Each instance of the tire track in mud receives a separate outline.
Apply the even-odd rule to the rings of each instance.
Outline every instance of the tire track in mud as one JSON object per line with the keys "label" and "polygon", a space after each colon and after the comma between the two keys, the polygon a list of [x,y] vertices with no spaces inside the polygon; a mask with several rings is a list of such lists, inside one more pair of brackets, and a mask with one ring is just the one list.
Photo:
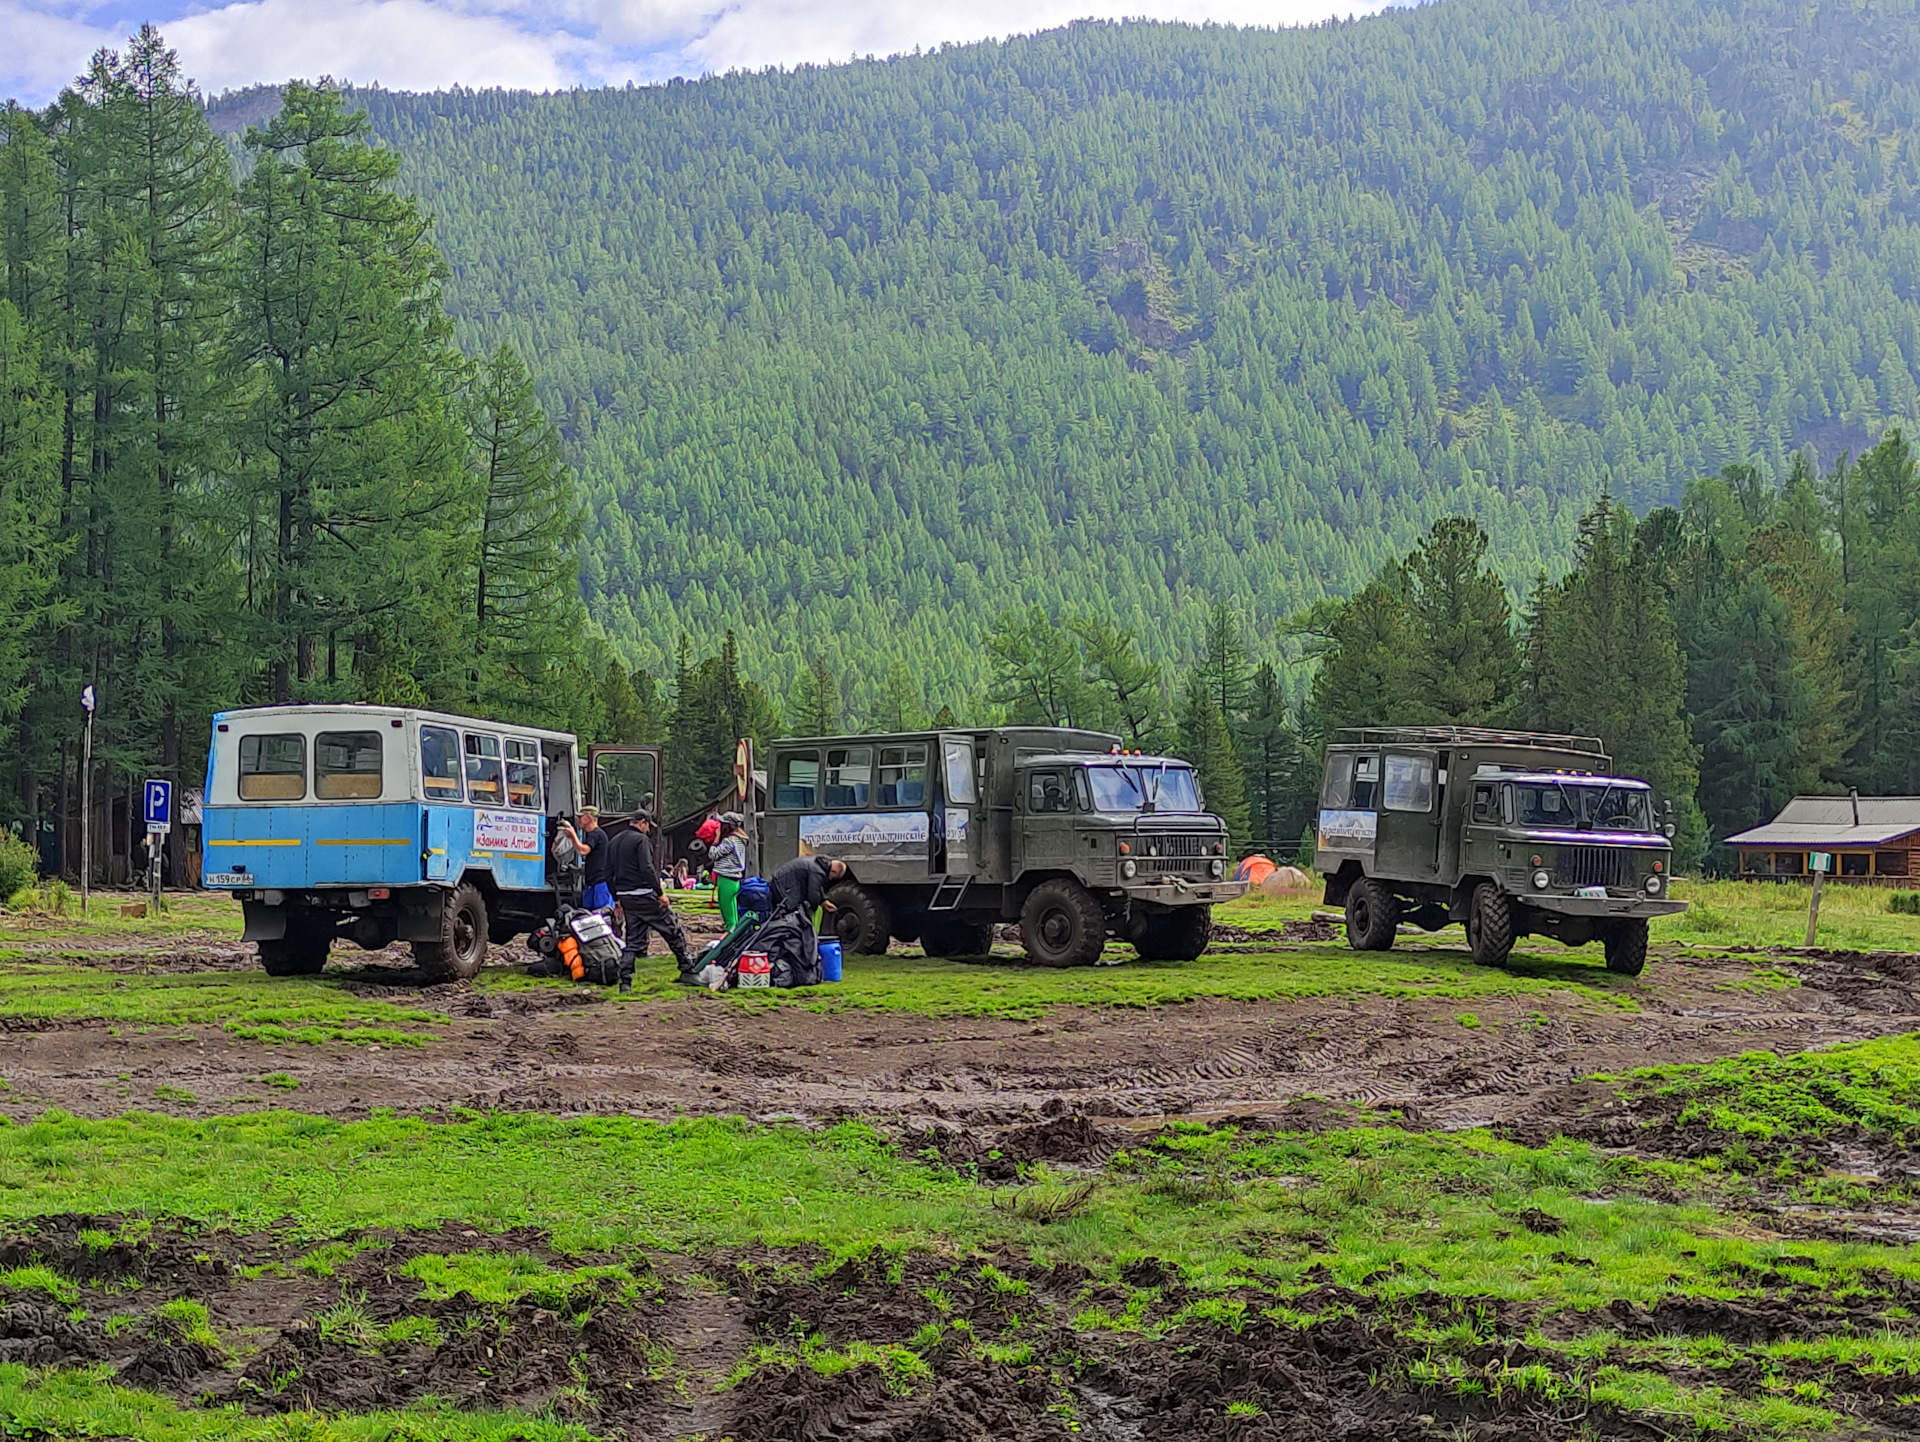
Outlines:
{"label": "tire track in mud", "polygon": [[[1494,1124],[1525,1113],[1536,1098],[1583,1076],[1768,1048],[1785,1051],[1920,1029],[1920,956],[1775,951],[1737,957],[1676,951],[1658,958],[1630,993],[1633,1010],[1570,991],[1476,998],[1474,1026],[1451,998],[1330,997],[1254,1002],[1212,999],[1148,1008],[1062,1008],[1036,1021],[742,1007],[700,992],[616,1005],[594,988],[403,987],[405,954],[381,955],[346,974],[355,993],[443,1010],[453,1021],[424,1046],[266,1044],[239,1040],[209,1024],[142,1034],[135,1029],[21,1024],[0,1030],[0,1110],[24,1117],[54,1103],[82,1115],[112,1115],[139,1104],[199,1116],[282,1105],[337,1116],[378,1107],[428,1114],[461,1107],[566,1113],[713,1114],[831,1119],[851,1115],[997,1125],[1041,1115],[1050,1102],[1109,1119],[1280,1111],[1302,1097],[1401,1110],[1436,1128]],[[1796,984],[1754,986],[1761,967]],[[193,1103],[155,1096],[161,1086],[193,1092]],[[264,1085],[277,1072],[299,1083],[295,1090]],[[191,970],[205,947],[174,959]]]}

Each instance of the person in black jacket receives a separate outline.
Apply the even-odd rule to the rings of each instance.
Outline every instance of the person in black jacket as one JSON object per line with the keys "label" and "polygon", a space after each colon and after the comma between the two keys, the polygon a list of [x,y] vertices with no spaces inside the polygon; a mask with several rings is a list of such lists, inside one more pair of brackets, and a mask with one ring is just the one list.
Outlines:
{"label": "person in black jacket", "polygon": [[845,862],[818,855],[798,857],[779,868],[768,881],[775,913],[788,909],[799,911],[811,920],[813,913],[823,905],[827,890],[846,873]]}
{"label": "person in black jacket", "polygon": [[629,992],[636,958],[647,953],[650,932],[657,931],[668,944],[683,974],[691,970],[691,956],[686,936],[677,918],[666,904],[652,842],[653,820],[642,813],[610,844],[608,860],[609,881],[624,917],[624,948],[619,989]]}

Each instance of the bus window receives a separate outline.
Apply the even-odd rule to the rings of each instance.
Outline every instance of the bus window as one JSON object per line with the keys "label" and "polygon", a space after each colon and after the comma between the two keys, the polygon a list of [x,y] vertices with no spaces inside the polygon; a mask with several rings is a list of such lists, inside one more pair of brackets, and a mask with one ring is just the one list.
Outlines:
{"label": "bus window", "polygon": [[427,800],[456,801],[462,800],[462,767],[458,734],[450,728],[423,726],[420,731],[421,758],[423,793]]}
{"label": "bus window", "polygon": [[473,805],[505,805],[505,796],[500,755],[500,743],[497,737],[464,732],[468,799]]}
{"label": "bus window", "polygon": [[831,748],[827,751],[826,774],[824,782],[824,804],[831,808],[863,807],[868,804],[872,767],[872,747]]}
{"label": "bus window", "polygon": [[541,810],[539,748],[535,742],[508,738],[505,742],[505,768],[508,802],[515,809]]}
{"label": "bus window", "polygon": [[306,792],[306,737],[296,734],[281,735],[249,735],[241,738],[238,794],[242,800],[290,801],[304,799]]}
{"label": "bus window", "polygon": [[375,731],[321,732],[315,740],[315,764],[314,793],[317,799],[373,799],[382,795],[382,734]]}
{"label": "bus window", "polygon": [[779,761],[775,779],[773,804],[776,809],[808,808],[815,805],[820,774],[820,760],[817,752],[784,755]]}
{"label": "bus window", "polygon": [[927,748],[925,743],[880,748],[879,804],[883,806],[921,806],[926,802]]}

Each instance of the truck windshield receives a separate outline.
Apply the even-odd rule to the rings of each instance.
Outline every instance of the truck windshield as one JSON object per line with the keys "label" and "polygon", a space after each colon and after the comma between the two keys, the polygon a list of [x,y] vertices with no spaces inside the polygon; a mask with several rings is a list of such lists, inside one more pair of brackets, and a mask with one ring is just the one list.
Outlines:
{"label": "truck windshield", "polygon": [[1156,812],[1198,812],[1202,809],[1191,771],[1184,767],[1145,766],[1093,766],[1085,769],[1092,788],[1094,810],[1101,812],[1131,812],[1143,810],[1150,802]]}
{"label": "truck windshield", "polygon": [[1545,783],[1527,782],[1514,785],[1517,821],[1521,827],[1553,829],[1590,829],[1653,832],[1650,796],[1646,791],[1598,783]]}

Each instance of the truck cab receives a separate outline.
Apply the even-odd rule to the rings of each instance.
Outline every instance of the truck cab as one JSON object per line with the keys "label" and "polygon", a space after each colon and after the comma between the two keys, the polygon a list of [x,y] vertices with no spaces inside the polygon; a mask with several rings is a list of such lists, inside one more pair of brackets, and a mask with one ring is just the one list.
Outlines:
{"label": "truck cab", "polygon": [[1672,828],[1644,780],[1616,775],[1598,739],[1441,726],[1436,728],[1365,728],[1341,732],[1327,750],[1317,831],[1316,868],[1325,877],[1327,903],[1346,907],[1349,944],[1362,951],[1389,948],[1402,920],[1432,931],[1453,921],[1465,922],[1473,955],[1484,964],[1504,965],[1516,938],[1541,933],[1572,947],[1602,941],[1609,970],[1636,976],[1645,965],[1649,919],[1686,909],[1670,897]]}
{"label": "truck cab", "polygon": [[1208,941],[1211,904],[1244,893],[1245,884],[1227,880],[1225,825],[1205,810],[1189,765],[1176,758],[1121,755],[1117,736],[1065,728],[1012,727],[855,737],[788,738],[775,743],[769,755],[769,809],[759,823],[764,868],[770,871],[799,854],[825,854],[846,862],[850,877],[834,890],[835,926],[845,946],[856,952],[883,952],[890,940],[918,941],[930,956],[984,955],[997,922],[1018,920],[1029,957],[1048,965],[1092,964],[1110,937],[1131,941],[1144,957],[1175,959],[1199,956]]}

